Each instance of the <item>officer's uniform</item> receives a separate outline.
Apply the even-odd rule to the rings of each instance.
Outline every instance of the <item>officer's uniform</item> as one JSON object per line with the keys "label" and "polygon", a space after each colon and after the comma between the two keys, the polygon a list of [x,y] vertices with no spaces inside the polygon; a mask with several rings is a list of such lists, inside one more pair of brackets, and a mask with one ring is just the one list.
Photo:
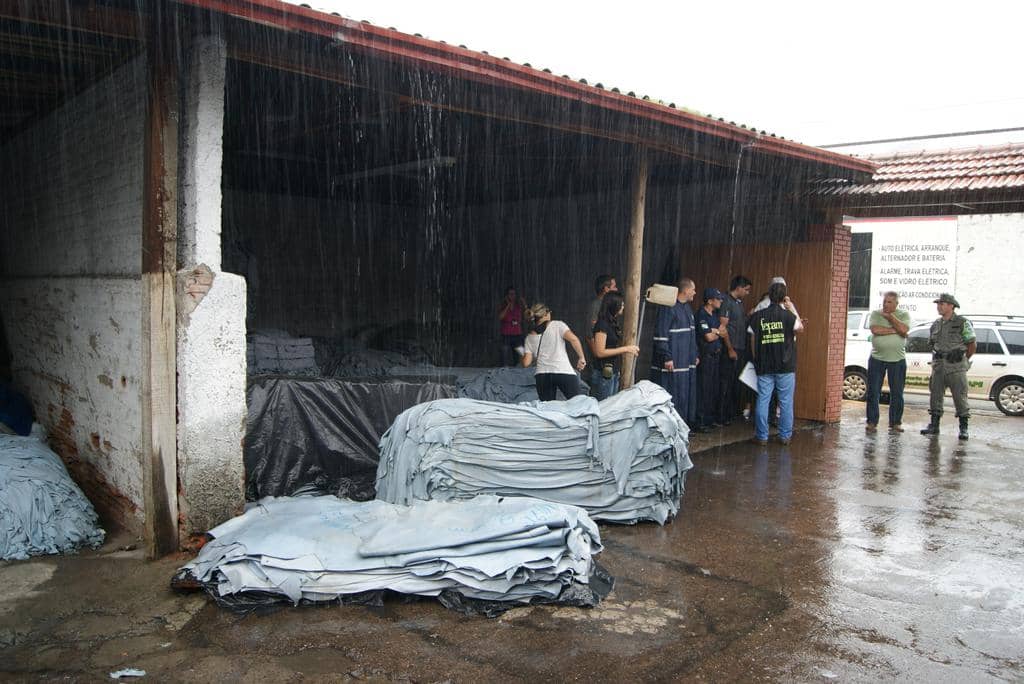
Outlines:
{"label": "officer's uniform", "polygon": [[930,395],[930,403],[929,414],[940,417],[943,413],[944,394],[947,386],[950,390],[958,417],[969,417],[968,389],[967,372],[969,363],[966,357],[967,344],[977,338],[969,320],[958,314],[954,314],[948,321],[940,318],[933,322],[930,331],[930,345],[933,354],[932,371],[929,383]]}
{"label": "officer's uniform", "polygon": [[[717,332],[720,325],[720,319],[717,308],[710,313],[702,306],[698,311],[696,318],[697,330],[696,335],[700,357],[700,363],[697,368],[697,377],[699,399],[697,406],[697,423],[699,428],[708,429],[723,421],[721,407],[721,393],[719,373],[724,346]],[[723,299],[722,295],[717,289],[707,288],[704,292],[704,302]],[[714,338],[710,342],[705,337],[709,334]]]}
{"label": "officer's uniform", "polygon": [[[967,422],[970,416],[967,373],[969,362],[966,356],[968,344],[976,339],[972,324],[964,317],[955,313],[949,320],[939,317],[930,327],[929,343],[933,355],[931,376],[929,382],[931,424],[921,434],[938,434],[939,419],[942,415],[945,391],[948,387],[955,405],[956,415],[960,420],[961,439],[967,439]],[[943,293],[936,301],[959,306],[953,295]]]}

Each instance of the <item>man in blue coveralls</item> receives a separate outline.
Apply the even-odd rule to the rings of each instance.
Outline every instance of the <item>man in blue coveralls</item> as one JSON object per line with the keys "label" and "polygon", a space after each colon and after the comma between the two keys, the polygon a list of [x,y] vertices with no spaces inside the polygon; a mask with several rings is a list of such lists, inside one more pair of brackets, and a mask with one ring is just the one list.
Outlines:
{"label": "man in blue coveralls", "polygon": [[690,303],[694,298],[696,290],[694,282],[688,278],[682,278],[678,283],[677,302],[671,307],[662,307],[659,311],[653,341],[652,368],[652,379],[656,379],[671,394],[675,408],[688,426],[696,426],[696,370],[699,360],[696,339],[694,314]]}

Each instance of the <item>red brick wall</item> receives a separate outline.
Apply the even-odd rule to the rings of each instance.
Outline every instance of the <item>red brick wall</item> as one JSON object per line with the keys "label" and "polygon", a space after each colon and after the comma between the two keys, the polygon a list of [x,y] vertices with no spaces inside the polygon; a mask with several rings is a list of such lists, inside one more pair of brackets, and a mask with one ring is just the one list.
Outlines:
{"label": "red brick wall", "polygon": [[826,422],[839,422],[842,405],[842,391],[844,368],[845,348],[851,242],[851,231],[849,227],[840,225],[826,226],[831,229],[833,246],[832,257],[831,300],[831,311],[829,335],[829,347],[827,367]]}

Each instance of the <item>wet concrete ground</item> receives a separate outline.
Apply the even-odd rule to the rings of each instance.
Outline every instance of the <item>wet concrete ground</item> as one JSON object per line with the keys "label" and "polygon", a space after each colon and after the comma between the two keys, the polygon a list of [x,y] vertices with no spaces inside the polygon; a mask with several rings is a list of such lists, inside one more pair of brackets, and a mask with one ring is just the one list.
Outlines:
{"label": "wet concrete ground", "polygon": [[730,680],[863,681],[895,678],[916,681],[1024,680],[1024,420],[988,415],[975,418],[970,442],[958,443],[951,415],[942,426],[947,433],[932,441],[915,433],[928,419],[921,409],[908,408],[905,434],[864,433],[862,404],[848,404],[841,426],[803,428],[789,447],[728,442],[748,436],[748,426],[736,423],[724,434],[698,435],[682,516],[668,526],[601,527],[606,549],[601,560],[618,579],[614,592],[596,609],[541,607],[515,609],[498,619],[462,617],[433,602],[391,603],[382,608],[342,607],[287,609],[242,617],[219,609],[202,597],[171,594],[167,581],[183,557],[146,564],[136,551],[118,551],[125,539],[113,539],[99,553],[0,564],[0,675],[8,679],[108,681],[108,672],[127,666],[147,670],[148,679],[204,681],[381,681]]}

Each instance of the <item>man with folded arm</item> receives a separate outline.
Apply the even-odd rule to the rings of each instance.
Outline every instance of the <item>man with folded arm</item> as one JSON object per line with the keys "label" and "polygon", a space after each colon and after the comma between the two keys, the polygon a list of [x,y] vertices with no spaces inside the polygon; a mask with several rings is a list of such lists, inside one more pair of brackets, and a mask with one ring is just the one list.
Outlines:
{"label": "man with folded arm", "polygon": [[907,370],[906,359],[906,338],[909,331],[910,317],[907,311],[898,309],[898,293],[892,291],[884,293],[882,308],[871,313],[869,323],[872,336],[872,351],[868,361],[868,383],[866,401],[867,424],[866,429],[870,432],[877,430],[880,415],[879,404],[883,379],[887,377],[890,397],[888,417],[890,432],[904,432],[901,425],[904,406],[904,388]]}

